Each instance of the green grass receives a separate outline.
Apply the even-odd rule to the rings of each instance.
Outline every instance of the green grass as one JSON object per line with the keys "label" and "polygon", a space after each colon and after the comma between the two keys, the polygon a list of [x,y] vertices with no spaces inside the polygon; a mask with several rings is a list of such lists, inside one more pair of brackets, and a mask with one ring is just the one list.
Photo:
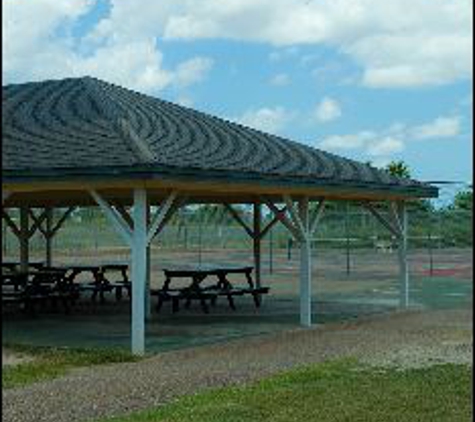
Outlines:
{"label": "green grass", "polygon": [[328,421],[369,422],[426,422],[471,421],[471,369],[462,365],[440,365],[422,369],[401,370],[368,368],[351,361],[346,360],[321,364],[278,375],[246,387],[219,389],[181,398],[169,405],[124,417],[100,420],[104,422],[150,422],[155,421],[178,422],[188,421],[197,422],[267,422]]}
{"label": "green grass", "polygon": [[24,386],[36,382],[59,377],[64,375],[73,368],[112,363],[135,361],[139,359],[125,351],[114,349],[77,349],[42,347],[37,347],[18,345],[3,345],[4,348],[31,357],[33,360],[15,365],[2,367],[2,388],[5,389]]}

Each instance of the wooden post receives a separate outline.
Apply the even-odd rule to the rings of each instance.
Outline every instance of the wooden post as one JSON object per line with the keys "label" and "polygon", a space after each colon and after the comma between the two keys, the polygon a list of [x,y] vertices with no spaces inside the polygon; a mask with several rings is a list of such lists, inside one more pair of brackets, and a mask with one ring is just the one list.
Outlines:
{"label": "wooden post", "polygon": [[407,211],[404,202],[399,202],[397,205],[397,213],[400,223],[401,235],[399,241],[398,253],[400,268],[400,306],[406,309],[409,305],[409,269],[407,257],[407,236],[408,224]]}
{"label": "wooden post", "polygon": [[312,275],[311,252],[311,238],[309,230],[309,215],[308,198],[305,197],[300,200],[298,206],[298,212],[303,230],[302,236],[300,240],[300,322],[302,326],[310,327],[312,323],[312,304],[311,291]]}
{"label": "wooden post", "polygon": [[44,232],[45,242],[46,265],[51,267],[52,263],[52,243],[53,235],[52,230],[53,214],[53,210],[50,206],[45,209],[46,216],[45,223],[46,227]]}
{"label": "wooden post", "polygon": [[262,211],[262,207],[259,202],[254,203],[253,224],[253,250],[255,270],[255,275],[256,287],[261,287],[261,278],[262,274],[261,263],[261,229]]}
{"label": "wooden post", "polygon": [[21,271],[27,271],[28,268],[29,258],[29,211],[27,207],[23,206],[20,209],[20,234],[19,238],[20,246],[20,267]]}
{"label": "wooden post", "polygon": [[145,189],[137,188],[134,191],[133,224],[134,224],[132,234],[132,297],[132,317],[131,332],[132,353],[139,355],[144,354],[145,348],[145,291],[147,279],[147,213],[147,193]]}

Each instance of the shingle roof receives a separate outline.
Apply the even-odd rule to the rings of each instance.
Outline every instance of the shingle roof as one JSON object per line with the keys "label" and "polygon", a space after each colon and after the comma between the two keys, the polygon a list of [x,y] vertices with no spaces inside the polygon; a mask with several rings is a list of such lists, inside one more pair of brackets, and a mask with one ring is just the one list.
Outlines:
{"label": "shingle roof", "polygon": [[192,174],[196,177],[210,173],[232,178],[271,179],[277,183],[291,180],[294,184],[381,188],[412,193],[421,196],[436,196],[437,188],[412,180],[399,179],[373,167],[279,137],[268,134],[191,109],[129,90],[91,77],[84,77],[4,86],[2,90],[3,100],[3,180],[16,180],[26,176],[38,178],[55,175],[63,179],[72,174],[127,174],[140,172],[150,174]]}

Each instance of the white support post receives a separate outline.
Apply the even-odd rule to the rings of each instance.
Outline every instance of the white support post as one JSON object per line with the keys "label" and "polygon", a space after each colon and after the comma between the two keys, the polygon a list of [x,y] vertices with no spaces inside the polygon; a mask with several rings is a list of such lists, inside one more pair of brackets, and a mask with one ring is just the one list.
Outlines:
{"label": "white support post", "polygon": [[[146,320],[150,320],[152,315],[152,307],[151,284],[150,286],[151,278],[151,242],[147,241],[146,258],[146,277],[145,294],[144,292],[145,300],[145,316]],[[150,205],[147,200],[146,215],[146,227],[148,228],[150,224]]]}
{"label": "white support post", "polygon": [[298,211],[303,230],[302,237],[300,241],[300,324],[305,327],[310,327],[312,323],[312,309],[311,290],[312,276],[311,253],[311,236],[309,230],[309,219],[308,198],[305,197],[300,200],[298,206]]}
{"label": "white support post", "polygon": [[28,267],[29,257],[29,236],[30,238],[29,229],[29,211],[27,207],[22,206],[20,209],[20,235],[19,239],[20,247],[20,267],[21,271],[27,271]]}
{"label": "white support post", "polygon": [[134,197],[133,218],[134,226],[132,234],[132,261],[131,265],[132,283],[132,318],[131,331],[132,353],[138,355],[144,354],[145,350],[145,291],[147,279],[147,247],[148,243],[147,238],[147,193],[145,189],[137,188],[134,191]]}
{"label": "white support post", "polygon": [[254,205],[253,222],[253,251],[254,255],[255,275],[256,287],[260,287],[261,285],[262,272],[261,271],[261,228],[262,212],[262,208],[260,203],[256,202]]}
{"label": "white support post", "polygon": [[405,308],[409,307],[409,269],[407,255],[407,239],[408,221],[406,208],[404,202],[399,202],[397,205],[397,215],[401,228],[401,235],[398,240],[398,254],[400,269],[400,307]]}

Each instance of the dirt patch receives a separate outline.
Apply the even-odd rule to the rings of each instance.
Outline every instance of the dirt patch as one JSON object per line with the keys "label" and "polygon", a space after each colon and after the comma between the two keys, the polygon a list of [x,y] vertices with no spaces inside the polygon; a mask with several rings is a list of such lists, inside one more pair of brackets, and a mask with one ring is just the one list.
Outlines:
{"label": "dirt patch", "polygon": [[460,342],[448,341],[435,345],[412,345],[367,358],[360,359],[364,362],[373,366],[382,367],[394,367],[402,370],[428,367],[433,365],[450,363],[453,364],[461,364],[472,365],[473,349],[473,344],[468,342]]}

